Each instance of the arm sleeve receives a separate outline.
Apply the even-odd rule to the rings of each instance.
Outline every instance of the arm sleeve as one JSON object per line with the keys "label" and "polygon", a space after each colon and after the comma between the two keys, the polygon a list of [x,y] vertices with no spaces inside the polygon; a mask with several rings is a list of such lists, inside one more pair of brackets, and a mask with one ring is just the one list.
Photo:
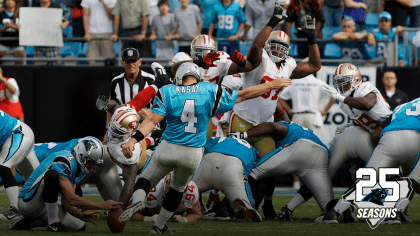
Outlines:
{"label": "arm sleeve", "polygon": [[216,23],[216,27],[214,28],[217,28],[218,14],[213,6],[211,13],[211,21],[212,23]]}
{"label": "arm sleeve", "polygon": [[203,17],[198,7],[196,5],[195,7],[195,14],[196,22],[201,22],[203,19]]}
{"label": "arm sleeve", "polygon": [[[142,9],[142,16],[148,15],[152,14],[151,13],[150,1],[146,0],[143,0],[141,5]],[[125,0],[121,0],[119,1],[123,1]]]}
{"label": "arm sleeve", "polygon": [[81,5],[81,7],[86,8],[90,8],[89,4],[86,0],[82,0]]}
{"label": "arm sleeve", "polygon": [[119,3],[123,0],[117,0],[117,1],[112,11],[112,15],[116,16],[120,16],[120,4],[122,3]]}
{"label": "arm sleeve", "polygon": [[236,102],[238,95],[238,91],[236,90],[225,89],[218,85],[217,84],[217,89],[215,99],[212,110],[212,117],[226,112],[232,109],[236,103]]}
{"label": "arm sleeve", "polygon": [[111,0],[110,2],[109,0],[107,4],[108,8],[114,8],[116,4],[116,0]]}
{"label": "arm sleeve", "polygon": [[128,105],[135,108],[137,112],[149,104],[150,100],[155,96],[156,92],[154,86],[150,86],[145,89],[144,89],[140,92],[129,102],[126,104]]}
{"label": "arm sleeve", "polygon": [[238,14],[237,12],[239,23],[241,23],[246,22],[247,20],[244,13],[242,9],[239,8],[238,10]]}
{"label": "arm sleeve", "polygon": [[253,15],[253,11],[251,9],[249,5],[245,8],[245,16],[247,20],[246,21],[246,25],[253,26],[254,19]]}
{"label": "arm sleeve", "polygon": [[166,116],[166,106],[164,102],[163,96],[161,90],[159,90],[152,104],[152,106],[151,111],[160,115],[165,116]]}

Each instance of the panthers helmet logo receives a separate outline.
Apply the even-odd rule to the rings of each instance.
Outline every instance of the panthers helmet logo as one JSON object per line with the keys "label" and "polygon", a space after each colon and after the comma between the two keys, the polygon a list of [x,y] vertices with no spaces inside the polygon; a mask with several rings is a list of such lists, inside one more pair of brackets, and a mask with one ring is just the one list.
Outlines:
{"label": "panthers helmet logo", "polygon": [[372,189],[371,192],[362,199],[361,202],[370,202],[383,206],[386,198],[388,194],[388,190],[384,188],[378,188],[376,189]]}

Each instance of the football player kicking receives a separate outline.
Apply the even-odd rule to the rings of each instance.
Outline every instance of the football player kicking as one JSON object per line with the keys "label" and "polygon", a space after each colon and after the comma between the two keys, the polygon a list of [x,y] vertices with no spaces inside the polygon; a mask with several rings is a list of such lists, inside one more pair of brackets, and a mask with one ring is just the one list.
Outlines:
{"label": "football player kicking", "polygon": [[[95,209],[110,210],[119,207],[122,203],[111,200],[100,203],[83,198],[75,194],[75,185],[86,175],[94,174],[96,166],[102,165],[103,161],[103,156],[105,151],[100,141],[93,137],[86,137],[78,141],[77,145],[72,148],[71,151],[67,150],[57,152],[51,155],[38,166],[29,177],[19,193],[18,208],[25,220],[23,224],[30,225],[33,220],[40,219],[48,223],[47,230],[57,232],[67,232],[86,229],[85,222],[91,222],[96,224],[95,220],[99,220],[98,212],[87,212],[83,213],[80,209]],[[57,203],[59,194],[61,194],[61,199],[62,207],[58,207]],[[14,229],[12,224],[9,229]]]}
{"label": "football player kicking", "polygon": [[[151,222],[155,222],[162,207],[163,200],[170,189],[171,183],[172,178],[173,180],[173,172],[171,172],[162,179],[155,187],[151,189],[147,197],[144,210],[135,213],[131,219],[131,221]],[[199,194],[197,186],[193,181],[190,181],[187,187],[184,192],[181,203],[174,213],[173,219],[180,223],[188,223],[197,222],[201,221],[202,217],[201,210],[201,206],[199,200]],[[187,214],[186,216],[182,216],[185,211]]]}
{"label": "football player kicking", "polygon": [[111,158],[122,170],[124,185],[121,190],[119,199],[123,204],[123,210],[127,205],[133,191],[137,173],[139,169],[143,167],[146,162],[146,148],[154,144],[154,138],[148,138],[142,142],[132,146],[132,150],[133,154],[130,158],[126,158],[123,154],[123,148],[126,144],[131,136],[132,133],[136,131],[140,123],[140,116],[136,113],[146,106],[155,95],[159,88],[172,82],[162,66],[157,63],[153,63],[151,68],[155,71],[156,78],[153,84],[140,92],[129,102],[123,106],[119,106],[115,101],[111,100],[108,101],[105,96],[100,96],[97,101],[97,108],[108,112],[112,117],[107,129],[107,150]]}
{"label": "football player kicking", "polygon": [[[398,211],[396,217],[386,219],[381,223],[386,224],[401,224],[401,220],[411,222],[404,210],[408,205],[414,194],[414,191],[418,191],[418,185],[420,182],[420,168],[418,161],[420,150],[420,120],[420,99],[415,99],[407,103],[401,105],[394,109],[392,116],[381,124],[384,128],[381,133],[381,137],[377,146],[373,152],[369,160],[365,166],[367,168],[371,167],[377,170],[382,167],[392,167],[396,168],[401,166],[404,173],[411,173],[407,176],[410,181],[408,181],[410,189],[415,190],[409,192],[408,196],[401,198],[396,202],[395,207]],[[338,216],[352,205],[344,199],[340,199],[339,201],[331,211]],[[353,192],[358,181],[350,186],[345,195],[349,194]],[[398,175],[396,180],[400,179]],[[414,165],[413,169],[410,168]]]}
{"label": "football player kicking", "polygon": [[[245,139],[261,135],[271,135],[276,142],[276,149],[268,154],[259,159],[250,173],[248,179],[254,196],[255,193],[257,181],[267,178],[290,174],[295,174],[306,184],[314,196],[321,209],[325,210],[327,203],[334,199],[331,181],[327,173],[328,159],[328,149],[324,143],[310,130],[292,122],[284,121],[278,122],[267,122],[259,125],[245,132],[228,133],[228,136]],[[335,220],[334,215],[325,214],[323,219],[328,219]]]}
{"label": "football player kicking", "polygon": [[205,146],[204,146],[206,154],[204,155],[197,173],[192,180],[197,184],[200,194],[212,189],[221,190],[225,195],[231,208],[235,210],[235,215],[237,219],[241,219],[250,220],[258,222],[262,221],[261,217],[258,212],[254,209],[254,201],[250,191],[249,183],[246,180],[249,173],[253,167],[259,153],[247,142],[244,140],[233,138],[218,137],[214,138],[208,138]]}
{"label": "football player kicking", "polygon": [[[331,97],[339,101],[341,110],[345,113],[352,119],[352,123],[346,124],[338,128],[330,147],[330,157],[328,169],[329,175],[332,179],[340,167],[350,158],[359,158],[365,162],[367,162],[376,145],[371,136],[379,126],[380,122],[388,118],[392,112],[378,89],[369,82],[362,82],[361,73],[357,67],[348,63],[344,63],[337,67],[333,81],[336,89],[326,85],[324,89],[330,93]],[[292,220],[292,212],[300,205],[312,197],[311,193],[306,186],[302,186],[298,192],[293,198],[280,212],[279,218],[286,220]],[[344,219],[344,222],[354,222],[358,220],[351,211]],[[350,211],[354,210],[351,207]]]}
{"label": "football player kicking", "polygon": [[11,171],[12,168],[17,167],[18,171],[27,179],[39,164],[34,151],[34,134],[30,127],[24,123],[10,116],[2,110],[0,110],[0,169],[0,176],[4,184],[5,190],[6,193],[10,202],[10,211],[0,215],[0,220],[9,220],[20,216],[18,209],[17,201],[19,192],[19,189],[16,180]]}
{"label": "football player kicking", "polygon": [[[308,16],[305,19],[305,23],[300,31],[306,35],[309,48],[309,61],[297,63],[289,54],[290,46],[290,39],[284,31],[272,31],[276,26],[280,22],[287,17],[282,15],[284,6],[276,0],[274,14],[268,23],[258,34],[254,40],[247,54],[247,60],[252,64],[252,71],[243,73],[243,88],[247,88],[259,84],[267,82],[279,77],[292,78],[303,78],[318,71],[321,67],[321,61],[319,49],[315,37],[315,20]],[[244,132],[257,125],[266,122],[270,122],[274,121],[274,116],[278,102],[279,94],[283,89],[275,89],[259,97],[235,105],[229,121],[229,132]],[[276,219],[277,215],[272,204],[272,198],[275,186],[275,178],[264,180],[265,190],[256,192],[263,193],[254,196],[257,209],[264,195],[264,204],[262,209],[266,219]],[[264,156],[275,149],[275,142],[269,135],[265,135],[251,138],[247,141],[259,151],[260,157]],[[289,120],[286,113],[282,109],[275,115],[284,120]]]}
{"label": "football player kicking", "polygon": [[144,201],[150,189],[157,184],[159,180],[172,170],[174,171],[174,178],[171,182],[171,188],[163,201],[163,206],[152,229],[152,233],[171,233],[165,224],[180,204],[183,193],[190,179],[197,169],[202,158],[203,150],[206,140],[206,132],[209,120],[213,116],[223,113],[232,109],[234,104],[263,94],[273,89],[278,89],[291,84],[291,80],[283,78],[276,79],[271,82],[256,86],[240,91],[227,91],[220,86],[212,83],[201,83],[199,70],[198,66],[190,62],[186,62],[179,67],[175,76],[175,85],[169,85],[161,88],[153,102],[152,113],[141,125],[138,131],[132,136],[123,149],[124,155],[129,159],[132,155],[132,148],[135,143],[144,139],[145,135],[149,134],[155,126],[159,122],[166,116],[167,120],[167,126],[163,134],[163,140],[157,147],[154,153],[144,168],[136,184],[133,196],[133,205],[128,208],[120,215],[119,220],[126,223],[134,213],[144,208]]}

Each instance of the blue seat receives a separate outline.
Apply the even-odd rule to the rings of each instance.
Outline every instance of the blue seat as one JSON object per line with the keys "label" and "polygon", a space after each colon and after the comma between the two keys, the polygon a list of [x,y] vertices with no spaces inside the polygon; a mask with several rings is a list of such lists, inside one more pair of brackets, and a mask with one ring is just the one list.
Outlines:
{"label": "blue seat", "polygon": [[78,56],[82,46],[82,43],[80,42],[64,42],[64,46],[62,47],[61,48],[61,53],[63,57],[69,56],[70,55],[76,57]]}
{"label": "blue seat", "polygon": [[291,43],[291,47],[289,52],[289,56],[293,57],[297,57],[298,55],[297,44],[295,43]]}
{"label": "blue seat", "polygon": [[368,26],[372,26],[377,27],[379,22],[379,15],[376,13],[369,13],[366,15],[366,19],[365,24]]}
{"label": "blue seat", "polygon": [[84,42],[81,47],[81,50],[79,52],[78,57],[86,57],[87,49],[87,44],[89,43],[85,42]]}
{"label": "blue seat", "polygon": [[297,38],[297,35],[298,31],[294,26],[293,28],[292,26],[291,31],[292,38]]}
{"label": "blue seat", "polygon": [[34,46],[26,46],[26,53],[27,57],[33,57],[34,55]]}
{"label": "blue seat", "polygon": [[335,43],[327,43],[324,48],[324,57],[330,59],[340,59],[342,58],[342,54],[341,49],[339,45]]}
{"label": "blue seat", "polygon": [[376,50],[377,52],[376,46],[370,46],[366,43],[364,43],[365,52],[368,58],[371,59],[375,58],[376,56]]}
{"label": "blue seat", "polygon": [[336,26],[334,27],[325,27],[322,29],[322,33],[323,39],[331,39],[333,35],[334,34],[340,32],[342,32],[341,27]]}
{"label": "blue seat", "polygon": [[406,62],[407,66],[411,66],[413,61],[413,46],[411,45],[402,45],[402,49],[404,54],[404,59],[402,59]]}
{"label": "blue seat", "polygon": [[[119,47],[120,48],[122,52],[122,43],[120,44],[117,42],[114,43],[115,54],[117,58],[119,54],[118,55],[119,51]],[[120,47],[117,46],[121,45],[120,46]]]}

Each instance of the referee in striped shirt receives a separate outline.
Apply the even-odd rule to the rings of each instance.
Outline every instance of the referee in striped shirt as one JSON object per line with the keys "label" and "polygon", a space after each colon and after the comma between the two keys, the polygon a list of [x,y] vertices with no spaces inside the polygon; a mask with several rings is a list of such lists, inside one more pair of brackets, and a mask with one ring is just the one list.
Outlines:
{"label": "referee in striped shirt", "polygon": [[[110,94],[109,99],[117,101],[120,105],[124,104],[128,102],[132,99],[142,90],[146,88],[152,84],[155,79],[155,76],[149,73],[139,70],[142,63],[138,50],[134,48],[125,48],[122,53],[122,65],[125,70],[125,72],[113,78],[110,87]],[[148,115],[152,112],[148,108],[144,108],[138,114],[143,117]],[[107,117],[106,127],[111,119],[111,117],[108,112]]]}

